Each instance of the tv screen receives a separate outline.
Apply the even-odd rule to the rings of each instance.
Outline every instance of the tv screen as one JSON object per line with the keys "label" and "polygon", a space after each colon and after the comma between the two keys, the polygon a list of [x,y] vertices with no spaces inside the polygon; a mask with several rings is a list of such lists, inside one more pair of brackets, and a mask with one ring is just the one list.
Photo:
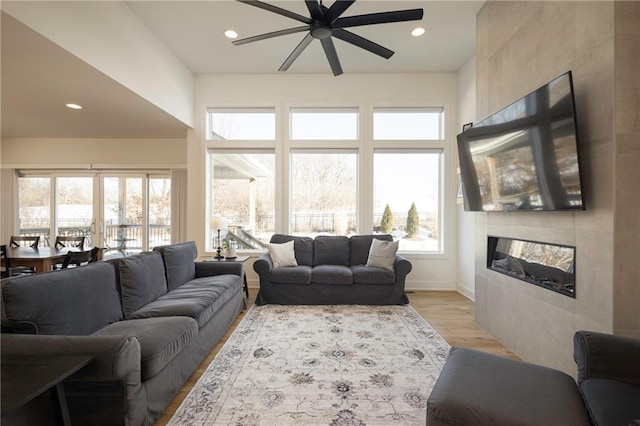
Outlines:
{"label": "tv screen", "polygon": [[465,211],[585,210],[581,180],[572,79],[569,71],[503,109],[476,124],[459,134],[457,140]]}

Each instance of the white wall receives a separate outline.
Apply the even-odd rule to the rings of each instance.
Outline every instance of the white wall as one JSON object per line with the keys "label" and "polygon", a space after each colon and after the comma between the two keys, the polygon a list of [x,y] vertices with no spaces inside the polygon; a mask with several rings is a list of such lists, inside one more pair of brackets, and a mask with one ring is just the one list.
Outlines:
{"label": "white wall", "polygon": [[124,2],[83,2],[79,1],[61,2],[6,2],[2,3],[2,10],[7,13],[121,84],[188,125],[193,126],[193,74],[138,18]]}
{"label": "white wall", "polygon": [[[456,208],[457,220],[457,243],[458,249],[457,254],[456,289],[461,293],[471,299],[475,300],[475,213],[465,212],[462,204],[458,204]],[[476,114],[476,59],[474,55],[460,70],[458,74],[458,97],[459,113],[458,128],[460,132],[465,123],[473,123],[477,121]]]}
{"label": "white wall", "polygon": [[1,167],[15,169],[82,169],[96,168],[109,169],[120,169],[124,168],[133,169],[182,168],[186,167],[187,159],[186,139],[69,139],[47,138],[3,138],[0,145]]}
{"label": "white wall", "polygon": [[[324,105],[354,105],[368,108],[377,103],[397,102],[406,104],[426,102],[445,106],[445,129],[447,144],[445,154],[447,161],[443,231],[447,247],[444,255],[434,256],[411,256],[413,270],[407,278],[407,289],[438,289],[455,290],[456,286],[456,233],[455,194],[457,187],[455,172],[457,162],[453,148],[458,127],[457,96],[458,78],[456,73],[428,74],[346,74],[336,78],[330,75],[292,74],[244,75],[204,75],[195,77],[195,127],[189,134],[188,174],[189,188],[188,207],[189,211],[188,238],[196,241],[199,247],[199,253],[204,254],[206,229],[205,172],[205,151],[206,110],[208,106],[256,106],[268,104],[284,109],[286,105],[297,102],[307,104],[312,101]],[[250,264],[247,268],[250,286],[257,286],[257,279]],[[366,197],[372,194],[359,194]]]}

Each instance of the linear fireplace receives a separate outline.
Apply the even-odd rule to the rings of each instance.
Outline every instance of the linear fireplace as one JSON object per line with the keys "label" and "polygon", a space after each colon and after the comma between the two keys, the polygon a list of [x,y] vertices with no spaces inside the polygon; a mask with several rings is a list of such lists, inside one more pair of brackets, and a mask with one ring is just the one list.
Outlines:
{"label": "linear fireplace", "polygon": [[502,237],[488,236],[487,268],[523,281],[575,298],[575,247],[525,240],[521,240]]}

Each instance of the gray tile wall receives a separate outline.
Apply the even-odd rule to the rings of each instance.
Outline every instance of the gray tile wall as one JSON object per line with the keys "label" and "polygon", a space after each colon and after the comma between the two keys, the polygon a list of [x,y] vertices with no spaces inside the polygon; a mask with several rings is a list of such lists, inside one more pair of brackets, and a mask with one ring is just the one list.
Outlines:
{"label": "gray tile wall", "polygon": [[[478,323],[526,360],[557,368],[575,376],[572,339],[575,330],[584,329],[640,336],[640,134],[640,80],[637,76],[640,68],[640,2],[517,2],[489,1],[477,16],[477,120],[481,119],[509,104],[568,70],[573,74],[587,210],[582,212],[536,212],[476,213],[476,314]],[[486,242],[488,234],[577,246],[577,268],[576,299],[570,298],[486,269]]]}

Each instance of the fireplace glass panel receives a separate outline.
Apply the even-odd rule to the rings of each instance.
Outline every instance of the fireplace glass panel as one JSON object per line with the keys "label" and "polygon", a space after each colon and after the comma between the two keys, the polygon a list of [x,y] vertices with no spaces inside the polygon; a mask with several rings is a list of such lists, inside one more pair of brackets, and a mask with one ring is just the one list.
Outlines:
{"label": "fireplace glass panel", "polygon": [[575,247],[548,243],[489,236],[488,241],[488,249],[487,268],[523,281],[531,283],[568,296],[575,298]]}

